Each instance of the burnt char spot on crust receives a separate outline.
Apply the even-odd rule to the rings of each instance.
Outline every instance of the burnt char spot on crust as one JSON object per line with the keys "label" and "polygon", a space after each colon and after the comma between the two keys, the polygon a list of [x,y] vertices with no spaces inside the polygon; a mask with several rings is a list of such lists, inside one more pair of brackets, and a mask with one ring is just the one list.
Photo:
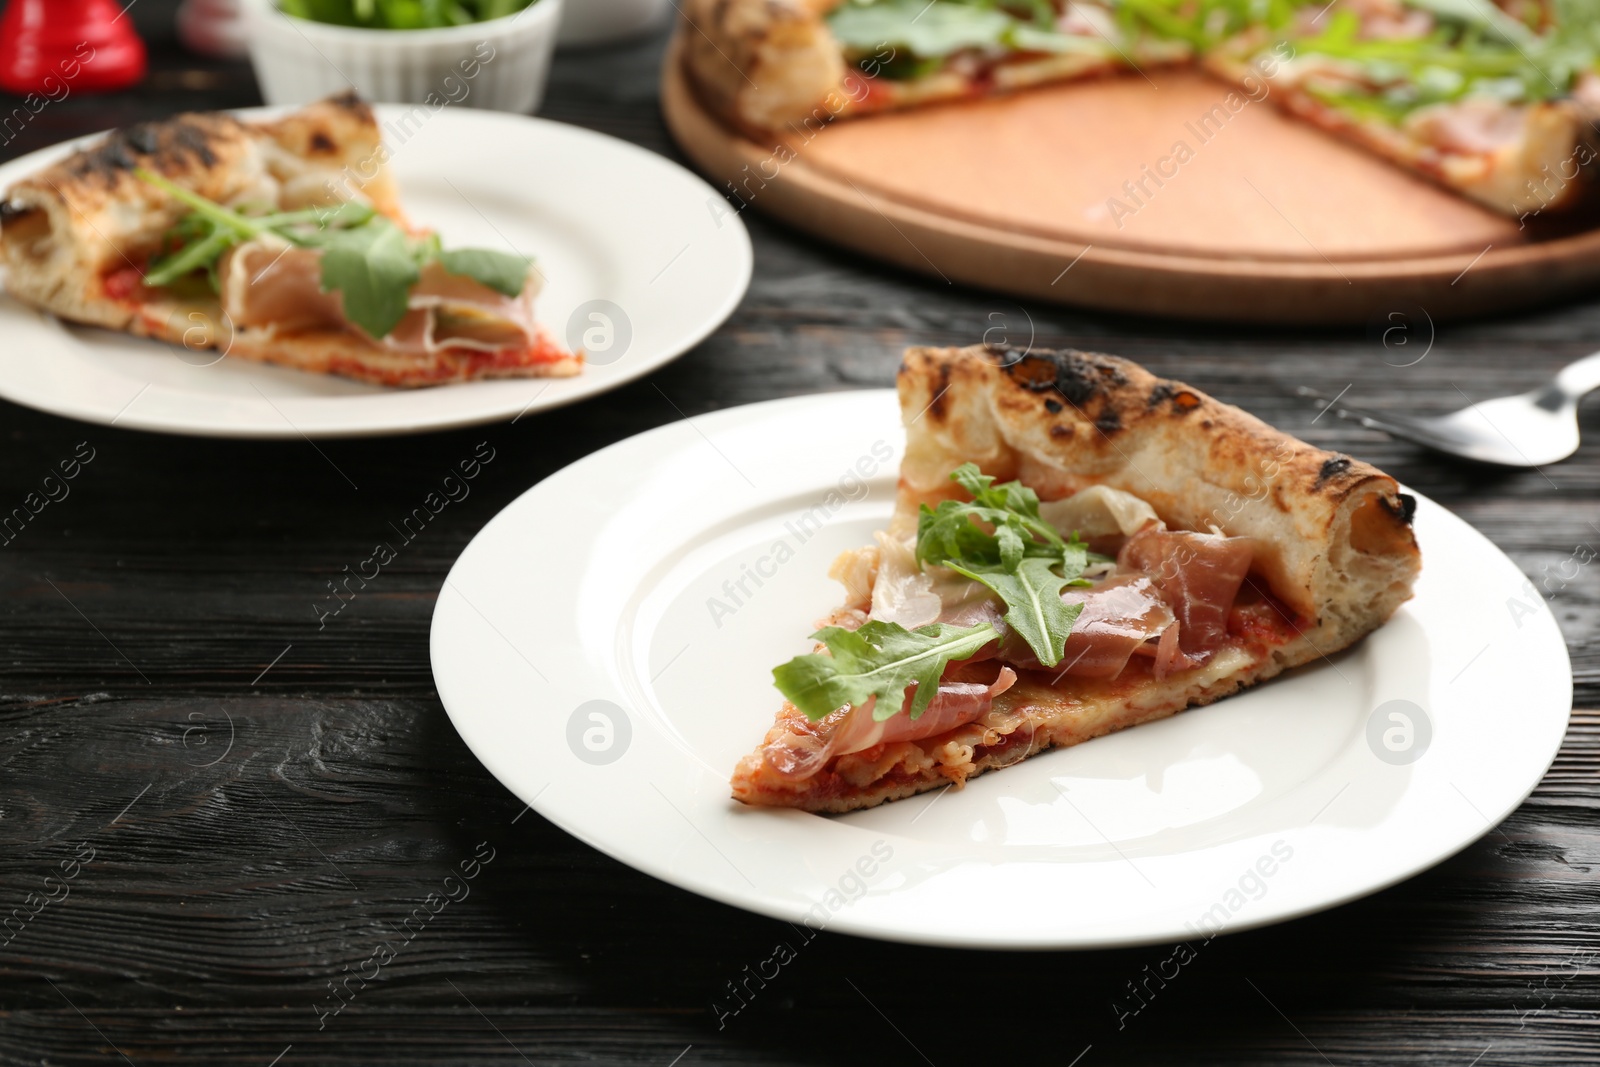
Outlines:
{"label": "burnt char spot on crust", "polygon": [[1349,457],[1339,454],[1334,454],[1322,464],[1315,482],[1315,488],[1320,489],[1327,481],[1344,473],[1351,467],[1352,461]]}
{"label": "burnt char spot on crust", "polygon": [[144,123],[113,132],[100,144],[78,153],[69,164],[71,176],[81,178],[100,177],[114,183],[123,173],[143,164],[162,171],[179,170],[192,160],[204,167],[214,166],[218,159],[210,144],[215,131],[185,115],[160,123]]}
{"label": "burnt char spot on crust", "polygon": [[944,397],[950,386],[951,363],[945,362],[939,365],[939,381],[937,390],[929,406],[929,411],[935,421],[943,421],[946,410],[944,402]]}
{"label": "burnt char spot on crust", "polygon": [[366,102],[354,89],[348,89],[338,95],[328,98],[328,102],[351,111],[364,112],[369,108]]}
{"label": "burnt char spot on crust", "polygon": [[1170,381],[1162,381],[1152,389],[1147,399],[1147,408],[1154,410],[1169,399],[1172,403],[1172,407],[1177,414],[1186,414],[1200,406],[1201,402],[1200,397],[1181,383]]}
{"label": "burnt char spot on crust", "polygon": [[1021,350],[995,345],[991,351],[1013,381],[1020,386],[1034,392],[1057,391],[1075,406],[1082,408],[1096,397],[1106,395],[1108,388],[1126,385],[1126,377],[1114,360],[1071,350]]}
{"label": "burnt char spot on crust", "polygon": [[133,128],[128,131],[126,139],[128,144],[142,154],[151,154],[155,152],[159,145],[158,139],[154,131],[147,124]]}
{"label": "burnt char spot on crust", "polygon": [[1416,507],[1416,498],[1408,494],[1398,494],[1399,505],[1397,509],[1386,497],[1379,497],[1380,505],[1403,524],[1409,526],[1412,521]]}

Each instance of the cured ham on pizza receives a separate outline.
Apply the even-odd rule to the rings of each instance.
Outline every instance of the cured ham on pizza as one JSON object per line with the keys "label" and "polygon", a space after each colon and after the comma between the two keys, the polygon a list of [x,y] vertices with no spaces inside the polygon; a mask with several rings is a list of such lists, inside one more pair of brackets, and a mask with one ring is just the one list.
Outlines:
{"label": "cured ham on pizza", "polygon": [[686,0],[685,64],[705,103],[726,121],[758,136],[814,130],[832,119],[1173,64],[1193,63],[1294,114],[1497,211],[1515,216],[1575,206],[1590,190],[1600,108],[1600,46],[1592,0],[1492,4],[1483,0],[959,0]]}
{"label": "cured ham on pizza", "polygon": [[249,122],[221,113],[195,113],[121,130],[14,184],[0,202],[0,243],[7,292],[21,301],[66,319],[251,359],[387,385],[417,386],[492,377],[565,376],[580,373],[582,358],[564,349],[533,317],[541,276],[529,259],[502,251],[445,248],[437,236],[407,221],[370,106],[348,93],[267,122]]}
{"label": "cured ham on pizza", "polygon": [[979,347],[908,349],[897,380],[908,440],[895,510],[874,545],[844,553],[831,570],[846,589],[846,601],[816,632],[817,649],[773,670],[786,703],[762,743],[737,765],[732,795],[748,804],[842,813],[966,780],[1050,748],[1074,744],[1205,704],[1347,647],[1381,625],[1410,595],[1421,561],[1410,523],[1414,504],[1387,475],[1348,457],[1313,448],[1179,382],[1159,379],[1133,363],[1108,356]]}

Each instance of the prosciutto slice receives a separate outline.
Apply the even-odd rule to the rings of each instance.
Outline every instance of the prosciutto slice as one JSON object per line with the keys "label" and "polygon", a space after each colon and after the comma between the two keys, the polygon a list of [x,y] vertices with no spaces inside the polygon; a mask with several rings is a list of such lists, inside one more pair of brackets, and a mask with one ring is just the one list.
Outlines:
{"label": "prosciutto slice", "polygon": [[1162,600],[1171,608],[1179,623],[1179,646],[1184,654],[1195,655],[1213,651],[1227,635],[1228,614],[1253,561],[1254,547],[1251,539],[1147,527],[1130,539],[1117,556],[1119,570],[1145,573]]}
{"label": "prosciutto slice", "polygon": [[[518,297],[509,298],[469,277],[449,274],[437,260],[424,265],[419,281],[411,288],[406,316],[386,337],[376,340],[386,348],[400,353],[433,352],[448,348],[488,351],[533,347],[537,336],[532,305],[538,287],[531,279]],[[321,290],[321,251],[255,239],[232,248],[219,263],[222,307],[236,327],[274,328],[281,331],[341,329],[368,336],[344,316],[341,294]]]}
{"label": "prosciutto slice", "polygon": [[917,687],[908,688],[902,711],[879,723],[872,720],[875,698],[858,707],[842,708],[815,723],[797,726],[764,747],[764,761],[777,773],[788,779],[804,779],[816,774],[834,757],[869,749],[880,744],[923,739],[939,735],[979,719],[989,711],[994,698],[1013,686],[1017,675],[1008,667],[1002,667],[994,683],[943,682],[927,708],[915,721],[907,713]]}
{"label": "prosciutto slice", "polygon": [[1118,676],[1135,654],[1153,657],[1155,674],[1159,678],[1172,671],[1197,666],[1202,659],[1185,655],[1179,646],[1181,626],[1171,607],[1162,599],[1152,579],[1137,574],[1112,578],[1089,588],[1066,588],[1061,594],[1065,603],[1083,605],[1065,644],[1063,657],[1055,667],[1043,667],[1025,641],[1009,631],[999,646],[999,659],[1019,667],[1055,672],[1059,676],[1109,678]]}

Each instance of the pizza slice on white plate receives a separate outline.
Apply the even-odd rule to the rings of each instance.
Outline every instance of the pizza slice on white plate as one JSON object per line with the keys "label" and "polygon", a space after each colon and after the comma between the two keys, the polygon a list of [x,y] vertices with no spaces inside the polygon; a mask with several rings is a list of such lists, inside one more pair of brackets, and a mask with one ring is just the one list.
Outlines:
{"label": "pizza slice on white plate", "polygon": [[16,299],[62,318],[251,359],[387,385],[416,386],[493,377],[566,376],[581,372],[582,358],[566,350],[533,317],[542,275],[528,258],[504,251],[445,248],[435,234],[408,223],[373,110],[349,93],[270,121],[248,122],[223,113],[194,113],[120,130],[9,187],[0,203],[0,251],[5,263],[5,289]]}
{"label": "pizza slice on white plate", "polygon": [[873,545],[844,553],[830,571],[846,588],[846,603],[816,632],[817,650],[774,669],[775,682],[787,701],[765,739],[733,772],[733,796],[748,804],[842,813],[966,780],[1037,754],[1203,705],[1349,646],[1379,626],[1410,596],[1421,560],[1410,523],[1414,503],[1389,476],[1357,460],[1314,448],[1179,382],[1160,379],[1125,359],[1079,353],[975,348],[907,350],[897,379],[908,441],[894,514]]}

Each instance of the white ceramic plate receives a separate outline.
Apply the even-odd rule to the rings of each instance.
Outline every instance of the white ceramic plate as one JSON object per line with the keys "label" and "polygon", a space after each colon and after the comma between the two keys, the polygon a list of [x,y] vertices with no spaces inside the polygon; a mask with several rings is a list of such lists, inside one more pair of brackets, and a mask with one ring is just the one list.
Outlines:
{"label": "white ceramic plate", "polygon": [[[587,332],[592,361],[578,378],[473,382],[421,389],[391,389],[228,358],[103,330],[67,325],[0,295],[0,397],[54,414],[125,427],[195,435],[262,438],[365,436],[449,428],[518,417],[613,389],[674,359],[713,331],[735,309],[749,282],[752,260],[749,237],[737,216],[708,209],[722,198],[699,178],[661,156],[599,133],[539,119],[479,110],[378,107],[409,216],[440,231],[449,245],[497,248],[533,256],[548,280],[537,304],[538,318],[563,338]],[[0,167],[0,189],[81,145],[83,140],[42,150]],[[280,112],[259,108],[242,115],[260,117]]]}
{"label": "white ceramic plate", "polygon": [[761,741],[780,703],[769,668],[810,648],[810,624],[841,599],[825,570],[837,550],[865,543],[889,515],[903,438],[892,392],[803,397],[722,411],[626,440],[569,466],[508,505],[468,546],[441,590],[432,627],[432,663],[439,694],[458,731],[490,771],[539,813],[608,854],[673,884],[768,916],[868,936],[963,947],[1078,948],[1168,942],[1285,920],[1368,894],[1423,870],[1482,836],[1524,800],[1555,757],[1572,704],[1569,656],[1553,618],[1510,560],[1461,520],[1424,498],[1414,520],[1426,563],[1415,599],[1361,646],[1204,709],[1040,756],[950,790],[839,817],[746,808],[729,799],[727,777],[736,760]]}

